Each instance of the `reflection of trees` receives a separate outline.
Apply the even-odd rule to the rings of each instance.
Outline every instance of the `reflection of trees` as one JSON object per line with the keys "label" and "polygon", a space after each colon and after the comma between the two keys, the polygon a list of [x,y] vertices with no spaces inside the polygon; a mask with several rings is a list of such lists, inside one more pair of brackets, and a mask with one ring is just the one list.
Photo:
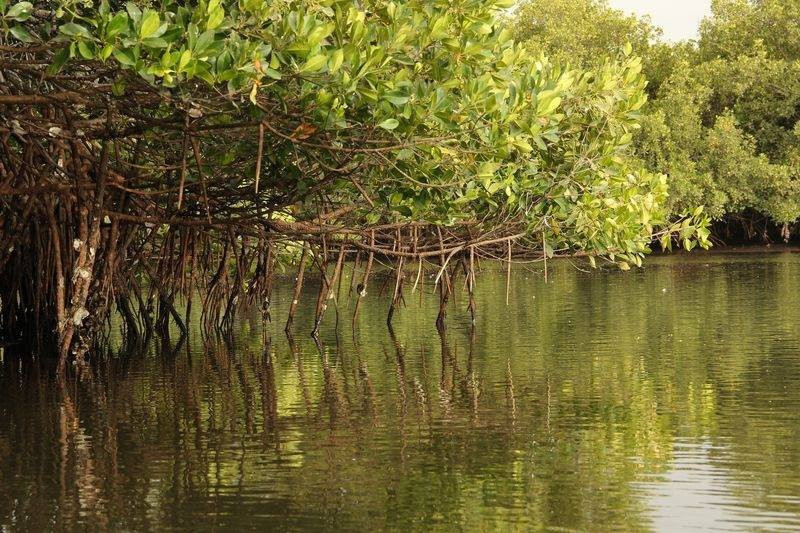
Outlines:
{"label": "reflection of trees", "polygon": [[[353,336],[322,328],[320,345],[305,336],[286,340],[275,331],[264,348],[258,320],[243,320],[234,339],[204,352],[197,332],[190,332],[187,348],[164,358],[153,349],[97,364],[94,376],[56,386],[33,369],[0,375],[0,421],[0,521],[42,530],[56,516],[65,529],[82,524],[138,529],[159,525],[244,527],[263,520],[275,527],[323,526],[348,528],[446,526],[502,527],[511,521],[579,528],[647,527],[635,483],[643,474],[666,472],[672,459],[674,439],[698,437],[722,444],[709,457],[733,476],[753,473],[762,493],[747,491],[737,496],[749,505],[786,511],[789,504],[770,500],[770,493],[793,494],[800,482],[798,317],[796,307],[798,263],[776,256],[755,264],[739,258],[725,264],[701,256],[678,262],[654,260],[648,270],[629,274],[580,274],[557,265],[548,285],[520,270],[511,282],[511,308],[505,308],[505,277],[487,272],[477,282],[477,327],[471,332],[465,310],[452,309],[448,329],[439,336],[430,323],[438,311],[437,297],[395,312],[395,331],[386,331],[384,312],[361,312]],[[297,327],[313,310],[300,308]],[[467,298],[453,298],[463,308]]]}

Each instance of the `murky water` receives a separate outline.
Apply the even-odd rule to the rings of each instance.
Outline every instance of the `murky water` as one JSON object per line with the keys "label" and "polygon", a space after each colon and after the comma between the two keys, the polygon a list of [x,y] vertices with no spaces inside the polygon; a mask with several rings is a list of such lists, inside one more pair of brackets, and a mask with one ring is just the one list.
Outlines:
{"label": "murky water", "polygon": [[[319,347],[305,335],[312,323],[313,286],[298,317],[296,339],[290,343],[277,323],[265,350],[257,317],[240,321],[233,339],[205,352],[196,336],[174,353],[159,345],[97,365],[94,380],[73,380],[60,387],[35,365],[20,365],[7,348],[0,370],[0,530],[98,529],[246,530],[250,529],[439,530],[798,530],[800,519],[800,255],[749,255],[656,257],[638,272],[580,272],[564,261],[550,268],[549,283],[520,267],[513,275],[507,307],[504,271],[486,272],[478,280],[478,319],[472,333],[463,296],[450,309],[447,333],[440,337],[433,326],[437,301],[430,293],[406,295],[408,307],[396,313],[394,336],[385,327],[386,298],[379,297],[380,280],[371,289],[354,331],[349,325],[353,307],[342,290],[338,331],[334,311],[328,314]],[[288,281],[280,287],[275,317],[284,317],[290,290]]]}

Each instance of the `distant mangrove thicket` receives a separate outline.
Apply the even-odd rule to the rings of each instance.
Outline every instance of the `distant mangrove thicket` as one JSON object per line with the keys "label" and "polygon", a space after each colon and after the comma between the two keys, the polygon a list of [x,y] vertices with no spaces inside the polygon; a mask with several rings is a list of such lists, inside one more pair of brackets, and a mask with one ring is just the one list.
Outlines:
{"label": "distant mangrove thicket", "polygon": [[660,31],[649,22],[610,8],[604,0],[526,0],[515,13],[511,25],[515,38],[560,60],[588,68],[613,55],[627,43],[631,43],[636,54],[642,57],[650,102],[643,110],[642,127],[635,137],[636,152],[651,171],[669,175],[670,207],[677,214],[702,204],[717,221],[714,234],[717,238],[762,242],[782,239],[788,241],[796,231],[800,208],[800,0],[713,0],[711,16],[702,22],[698,41],[670,44],[659,41]]}
{"label": "distant mangrove thicket", "polygon": [[[354,260],[363,287],[380,262],[392,269],[390,314],[426,271],[434,271],[442,324],[454,276],[461,271],[472,295],[476,260],[524,254],[538,259],[570,254],[606,259],[625,269],[640,262],[655,237],[668,247],[674,238],[687,248],[707,242],[706,216],[692,199],[668,202],[668,180],[631,151],[647,98],[641,60],[627,46],[592,64],[548,58],[537,47],[518,43],[499,16],[512,4],[507,0],[314,1],[212,0],[195,2],[0,2],[0,336],[57,351],[61,367],[83,358],[106,327],[111,311],[118,310],[131,336],[141,328],[164,331],[197,305],[209,330],[227,325],[240,305],[259,305],[267,320],[275,272],[284,264],[297,264],[295,300],[289,310],[290,328],[307,267],[320,273],[322,281],[316,305],[317,325],[338,282],[344,260]],[[654,131],[650,125],[639,150],[650,163]]]}

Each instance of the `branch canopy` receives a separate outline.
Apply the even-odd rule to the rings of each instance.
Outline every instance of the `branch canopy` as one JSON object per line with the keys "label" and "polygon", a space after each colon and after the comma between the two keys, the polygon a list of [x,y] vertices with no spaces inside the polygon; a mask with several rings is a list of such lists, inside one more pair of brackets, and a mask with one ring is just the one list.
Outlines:
{"label": "branch canopy", "polygon": [[[28,1],[5,6],[6,39],[20,47],[5,55],[20,60],[33,55],[44,60],[42,68],[17,66],[23,71],[36,70],[48,81],[25,94],[0,95],[0,103],[11,105],[75,104],[73,120],[108,114],[92,131],[80,131],[89,138],[134,136],[148,160],[133,187],[138,190],[146,172],[150,197],[179,187],[181,209],[205,179],[205,209],[183,214],[223,222],[235,211],[257,219],[266,213],[289,220],[301,220],[355,202],[359,205],[341,223],[357,228],[409,220],[448,225],[469,220],[496,227],[508,224],[537,234],[545,232],[554,249],[574,250],[639,262],[657,226],[665,224],[666,179],[648,172],[629,152],[629,146],[645,96],[640,59],[625,55],[586,71],[564,68],[514,42],[497,18],[509,1],[431,0],[357,2],[342,0],[272,2],[259,0],[141,3],[52,1],[34,9]],[[38,132],[69,134],[69,129],[55,124]],[[166,214],[170,207],[161,203],[150,214]]]}
{"label": "branch canopy", "polygon": [[[260,300],[266,317],[275,264],[310,257],[327,284],[328,256],[338,249],[338,266],[348,253],[366,253],[369,261],[390,259],[397,275],[392,308],[402,301],[403,267],[411,261],[439,263],[436,280],[450,286],[448,269],[468,255],[471,270],[476,259],[522,252],[537,256],[576,255],[607,258],[625,269],[640,263],[654,237],[679,235],[688,249],[706,238],[702,212],[675,225],[667,225],[665,176],[648,172],[629,150],[645,98],[640,59],[626,53],[586,70],[555,63],[513,40],[498,18],[508,0],[285,0],[219,0],[142,2],[72,1],[8,4],[0,0],[0,75],[0,209],[0,269],[0,331],[57,331],[62,369],[71,353],[78,359],[112,307],[142,310],[147,324],[152,301],[158,301],[160,329],[177,315],[173,303],[178,295],[204,294],[203,312],[209,323],[229,323],[238,302]],[[440,284],[441,320],[450,294]],[[319,321],[328,301],[323,290],[316,308]]]}

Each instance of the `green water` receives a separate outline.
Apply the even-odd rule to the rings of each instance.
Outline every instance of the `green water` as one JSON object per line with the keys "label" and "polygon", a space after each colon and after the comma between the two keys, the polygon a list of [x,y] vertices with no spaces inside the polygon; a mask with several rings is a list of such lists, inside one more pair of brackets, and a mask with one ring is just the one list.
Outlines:
{"label": "green water", "polygon": [[[0,530],[282,530],[289,529],[382,530],[573,530],[577,531],[798,530],[800,521],[800,255],[715,255],[652,258],[642,270],[581,272],[565,261],[551,265],[548,284],[537,274],[518,267],[512,277],[508,307],[503,267],[479,275],[477,323],[472,333],[463,295],[450,308],[447,332],[440,338],[433,324],[438,304],[428,281],[395,316],[394,336],[385,328],[386,297],[379,297],[380,279],[370,289],[355,330],[349,325],[353,306],[342,289],[339,329],[332,309],[326,318],[319,348],[308,336],[315,289],[310,285],[296,323],[296,341],[290,343],[275,323],[266,351],[256,315],[238,321],[233,339],[204,350],[197,334],[175,353],[157,343],[126,357],[113,357],[96,365],[93,379],[71,380],[60,388],[39,364],[21,364],[7,348],[0,366]],[[291,279],[277,287],[275,317],[285,317]]]}

